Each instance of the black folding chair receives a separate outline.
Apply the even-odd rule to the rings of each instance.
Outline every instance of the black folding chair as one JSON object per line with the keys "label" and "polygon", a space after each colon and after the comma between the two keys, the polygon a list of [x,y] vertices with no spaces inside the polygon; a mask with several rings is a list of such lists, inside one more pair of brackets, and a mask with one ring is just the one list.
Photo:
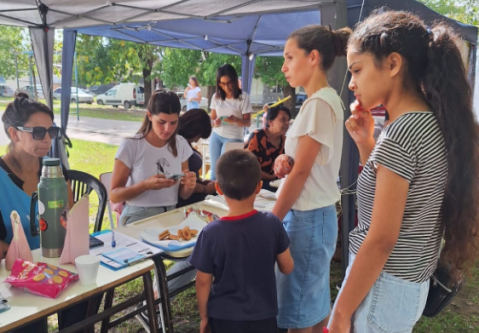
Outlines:
{"label": "black folding chair", "polygon": [[99,205],[96,217],[95,222],[94,232],[100,231],[102,226],[103,217],[108,199],[107,191],[105,187],[98,179],[91,175],[87,173],[81,171],[73,170],[68,170],[68,175],[70,179],[74,200],[75,204],[84,194],[89,194],[94,190],[98,196],[99,200]]}

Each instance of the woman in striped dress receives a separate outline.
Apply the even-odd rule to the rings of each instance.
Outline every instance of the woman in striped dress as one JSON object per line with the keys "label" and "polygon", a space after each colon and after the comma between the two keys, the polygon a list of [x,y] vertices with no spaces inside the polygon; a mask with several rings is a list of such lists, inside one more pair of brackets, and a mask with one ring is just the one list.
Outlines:
{"label": "woman in striped dress", "polygon": [[[349,86],[360,103],[346,123],[346,127],[358,147],[364,168],[358,181],[359,224],[350,234],[350,263],[329,324],[330,333],[369,332],[411,332],[424,309],[429,291],[429,281],[437,266],[441,241],[444,236],[445,244],[439,262],[448,264],[457,273],[464,273],[477,254],[479,169],[478,133],[472,110],[471,88],[468,83],[461,57],[450,29],[441,24],[430,29],[417,17],[409,13],[390,11],[371,16],[359,25],[349,40],[347,59],[352,76]],[[374,144],[374,121],[367,110],[382,103],[388,110],[390,121]]]}

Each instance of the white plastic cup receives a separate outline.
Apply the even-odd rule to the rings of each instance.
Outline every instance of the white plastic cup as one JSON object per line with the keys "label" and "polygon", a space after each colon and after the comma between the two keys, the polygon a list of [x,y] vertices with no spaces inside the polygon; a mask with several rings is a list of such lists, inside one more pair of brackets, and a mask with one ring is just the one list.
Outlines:
{"label": "white plastic cup", "polygon": [[75,263],[79,277],[80,284],[84,286],[88,286],[96,283],[96,280],[100,263],[99,257],[92,255],[83,255],[75,258]]}

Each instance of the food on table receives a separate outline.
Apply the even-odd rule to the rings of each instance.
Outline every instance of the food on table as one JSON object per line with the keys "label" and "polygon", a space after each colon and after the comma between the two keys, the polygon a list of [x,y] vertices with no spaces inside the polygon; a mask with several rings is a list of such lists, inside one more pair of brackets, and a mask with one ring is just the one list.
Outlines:
{"label": "food on table", "polygon": [[11,274],[4,282],[8,283],[14,287],[27,291],[34,294],[50,298],[54,298],[73,281],[78,280],[78,275],[52,265],[48,265],[45,263],[34,263],[17,259],[12,268]]}
{"label": "food on table", "polygon": [[159,234],[159,240],[163,240],[167,238],[170,234],[169,230],[167,230],[163,231],[163,232]]}
{"label": "food on table", "polygon": [[199,230],[195,229],[190,229],[190,227],[186,226],[182,229],[178,229],[177,234],[178,235],[175,235],[171,234],[169,230],[165,230],[158,235],[158,237],[160,241],[167,240],[185,240],[187,241],[192,239],[190,238],[197,236]]}
{"label": "food on table", "polygon": [[190,240],[192,236],[191,235],[190,231],[189,230],[189,226],[188,228],[187,226],[182,229],[183,237],[186,241]]}

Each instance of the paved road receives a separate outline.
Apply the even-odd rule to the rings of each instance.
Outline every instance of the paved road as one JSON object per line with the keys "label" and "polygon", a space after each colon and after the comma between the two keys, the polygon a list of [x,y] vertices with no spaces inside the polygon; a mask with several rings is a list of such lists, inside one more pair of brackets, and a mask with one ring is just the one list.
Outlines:
{"label": "paved road", "polygon": [[[67,131],[67,134],[70,138],[103,143],[115,145],[119,145],[123,138],[132,136],[137,132],[141,125],[141,122],[133,121],[128,121],[105,119],[82,117],[77,121],[76,116],[71,115],[69,119]],[[9,142],[8,138],[3,130],[0,130],[0,146],[6,146]],[[256,126],[251,126],[250,131],[254,130]],[[0,117],[2,116],[3,112],[0,112]],[[254,125],[257,125],[254,120]]]}

